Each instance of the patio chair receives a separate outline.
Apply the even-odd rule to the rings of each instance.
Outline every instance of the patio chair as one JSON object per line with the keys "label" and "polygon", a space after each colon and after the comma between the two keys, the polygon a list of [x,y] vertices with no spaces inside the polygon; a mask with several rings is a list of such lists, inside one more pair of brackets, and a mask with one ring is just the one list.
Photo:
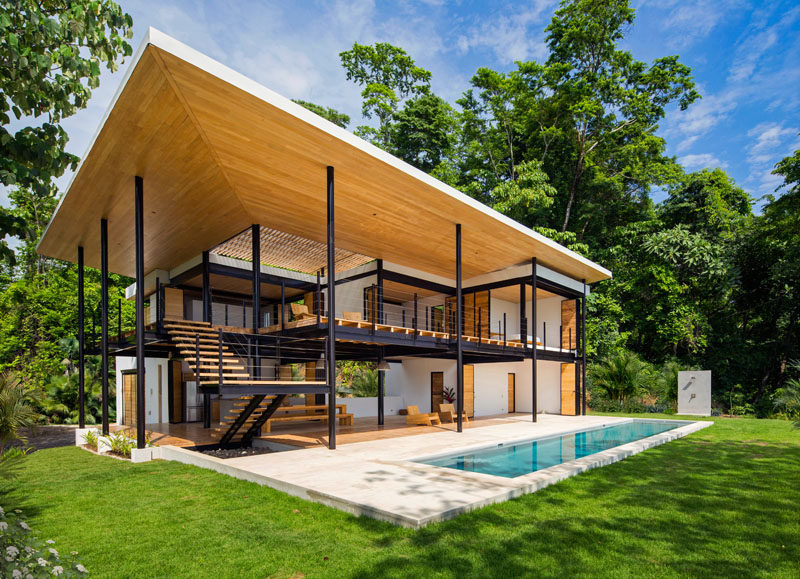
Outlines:
{"label": "patio chair", "polygon": [[290,304],[292,313],[297,320],[301,320],[309,318],[316,317],[316,314],[309,313],[308,306],[303,304],[292,303]]}
{"label": "patio chair", "polygon": [[362,316],[361,312],[357,312],[343,311],[342,314],[344,320],[357,322],[362,321]]}
{"label": "patio chair", "polygon": [[[452,403],[443,403],[439,405],[439,410],[438,414],[440,418],[441,422],[446,422],[451,423],[455,422],[456,418],[456,411]],[[462,412],[462,418],[464,422],[469,422],[469,420],[466,412]]]}
{"label": "patio chair", "polygon": [[406,416],[406,421],[409,426],[413,425],[417,426],[422,425],[427,426],[440,425],[441,421],[437,413],[420,413],[418,406],[415,405],[406,407],[408,413]]}

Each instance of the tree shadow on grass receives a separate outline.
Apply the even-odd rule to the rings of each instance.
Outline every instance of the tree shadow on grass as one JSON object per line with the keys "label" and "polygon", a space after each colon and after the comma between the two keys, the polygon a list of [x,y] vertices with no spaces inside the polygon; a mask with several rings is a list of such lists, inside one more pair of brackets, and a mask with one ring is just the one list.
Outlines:
{"label": "tree shadow on grass", "polygon": [[[368,567],[358,570],[357,577],[449,575],[460,576],[574,575],[592,573],[638,574],[651,572],[682,575],[736,575],[790,572],[799,558],[800,525],[795,514],[800,497],[800,446],[789,444],[722,442],[700,444],[675,442],[573,478],[523,498],[487,507],[423,529],[412,536],[410,556],[389,553],[375,558]],[[358,525],[375,532],[374,523],[359,518]]]}

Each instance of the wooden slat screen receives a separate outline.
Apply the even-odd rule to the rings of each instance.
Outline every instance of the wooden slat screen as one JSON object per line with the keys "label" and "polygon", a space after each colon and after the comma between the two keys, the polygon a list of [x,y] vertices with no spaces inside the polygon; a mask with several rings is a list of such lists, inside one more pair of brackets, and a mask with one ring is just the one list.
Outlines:
{"label": "wooden slat screen", "polygon": [[574,364],[564,362],[561,366],[561,415],[575,415],[575,368]]}
{"label": "wooden slat screen", "polygon": [[577,336],[577,300],[565,300],[561,302],[561,348],[566,349],[575,349]]}

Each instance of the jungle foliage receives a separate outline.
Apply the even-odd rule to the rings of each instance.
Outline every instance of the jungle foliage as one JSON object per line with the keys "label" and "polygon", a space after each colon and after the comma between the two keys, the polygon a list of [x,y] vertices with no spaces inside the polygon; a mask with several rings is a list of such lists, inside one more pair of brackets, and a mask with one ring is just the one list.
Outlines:
{"label": "jungle foliage", "polygon": [[[764,198],[760,213],[754,213],[754,200],[719,167],[688,173],[667,151],[658,123],[700,98],[690,69],[674,54],[643,63],[620,44],[634,22],[636,13],[627,1],[563,0],[546,31],[547,59],[517,63],[511,70],[477,69],[468,89],[455,103],[448,103],[431,89],[432,75],[401,48],[385,43],[354,46],[340,55],[345,77],[361,88],[363,122],[355,132],[411,164],[535,230],[608,267],[615,277],[591,288],[588,330],[592,385],[596,399],[618,402],[642,396],[668,404],[674,400],[674,376],[679,368],[704,368],[713,370],[715,403],[723,410],[797,416],[793,397],[798,379],[800,299],[800,151],[778,163],[775,172],[785,180],[780,190],[755,192]],[[130,50],[131,20],[112,2],[39,3],[21,0],[5,3],[0,11],[0,92],[0,178],[10,189],[10,208],[0,210],[0,371],[11,370],[39,395],[38,409],[53,421],[72,421],[74,414],[70,345],[77,334],[75,266],[39,257],[34,250],[61,194],[52,183],[78,160],[64,152],[67,136],[58,122],[83,107],[97,83],[101,65],[113,68]],[[339,367],[344,387],[365,395],[375,391],[376,373],[370,366]],[[116,320],[120,307],[123,330],[133,327],[132,305],[121,299],[129,279],[111,276],[111,316]],[[87,336],[99,301],[99,274],[87,272]],[[340,126],[348,127],[350,117],[328,107],[295,101]],[[655,205],[650,194],[665,190],[667,199]],[[20,241],[13,250],[6,241],[12,236]]]}

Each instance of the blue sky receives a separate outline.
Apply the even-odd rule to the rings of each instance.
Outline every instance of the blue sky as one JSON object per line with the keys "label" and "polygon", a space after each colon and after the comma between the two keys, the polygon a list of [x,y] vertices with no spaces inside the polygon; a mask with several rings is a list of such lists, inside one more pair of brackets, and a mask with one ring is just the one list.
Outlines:
{"label": "blue sky", "polygon": [[[404,48],[419,64],[433,72],[433,91],[452,102],[459,97],[478,66],[504,70],[514,69],[514,60],[545,59],[544,31],[557,4],[551,1],[499,2],[416,0],[377,2],[368,0],[275,2],[121,1],[122,7],[134,17],[134,49],[151,25],[288,97],[309,100],[351,114],[351,129],[361,122],[359,90],[346,81],[337,54],[356,43],[386,41]],[[769,173],[776,162],[800,146],[800,6],[797,1],[751,2],[736,0],[641,0],[633,3],[638,15],[623,44],[640,61],[677,53],[691,67],[703,98],[685,111],[671,110],[659,130],[668,142],[668,150],[690,170],[719,166],[729,172],[737,182],[755,197],[772,192],[781,181]],[[123,74],[106,73],[88,108],[64,122],[71,139],[69,150],[82,156]]]}

